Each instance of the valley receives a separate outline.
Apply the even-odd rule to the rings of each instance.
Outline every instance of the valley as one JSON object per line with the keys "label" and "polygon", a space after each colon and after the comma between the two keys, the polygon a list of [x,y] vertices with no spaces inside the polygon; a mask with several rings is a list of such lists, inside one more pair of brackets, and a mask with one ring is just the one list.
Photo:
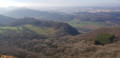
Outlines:
{"label": "valley", "polygon": [[[77,12],[72,10],[72,12],[71,13],[67,13],[63,11],[57,11],[59,12],[53,11],[54,12],[48,11],[44,11],[34,10],[26,8],[16,8],[10,11],[5,11],[1,13],[0,18],[0,55],[6,56],[10,56],[14,58],[119,58],[120,56],[120,26],[119,22],[120,18],[120,12],[118,11],[114,11],[112,10],[108,12],[104,11],[98,8],[98,9],[102,11],[97,12],[94,8],[89,10],[90,9],[86,10],[89,12],[80,12],[82,11]],[[95,10],[95,12],[90,12],[93,10]]]}

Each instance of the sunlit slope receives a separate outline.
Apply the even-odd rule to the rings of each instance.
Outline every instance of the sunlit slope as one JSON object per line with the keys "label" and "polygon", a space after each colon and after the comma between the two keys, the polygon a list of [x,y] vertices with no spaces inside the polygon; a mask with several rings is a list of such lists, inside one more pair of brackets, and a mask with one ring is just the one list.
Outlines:
{"label": "sunlit slope", "polygon": [[56,32],[57,31],[53,29],[55,28],[42,27],[37,27],[33,25],[28,25],[30,24],[24,26],[27,28],[28,28],[28,29],[33,31],[39,34],[44,34],[44,35],[48,34],[52,34]]}

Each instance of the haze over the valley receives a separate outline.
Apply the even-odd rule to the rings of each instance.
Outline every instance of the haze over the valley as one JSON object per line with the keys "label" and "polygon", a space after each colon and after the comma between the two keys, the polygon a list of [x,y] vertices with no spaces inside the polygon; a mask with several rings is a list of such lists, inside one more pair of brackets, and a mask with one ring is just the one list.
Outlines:
{"label": "haze over the valley", "polygon": [[0,0],[0,7],[8,7],[12,6],[19,7],[23,7],[34,8],[38,9],[42,7],[111,7],[120,6],[120,0]]}

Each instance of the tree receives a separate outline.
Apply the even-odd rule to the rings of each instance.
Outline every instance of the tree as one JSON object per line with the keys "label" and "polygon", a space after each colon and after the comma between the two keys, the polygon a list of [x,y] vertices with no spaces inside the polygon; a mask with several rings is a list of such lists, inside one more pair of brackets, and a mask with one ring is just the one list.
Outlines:
{"label": "tree", "polygon": [[114,36],[110,34],[100,34],[100,36],[99,34],[95,40],[95,44],[98,45],[103,45],[107,44],[112,43],[115,36]]}

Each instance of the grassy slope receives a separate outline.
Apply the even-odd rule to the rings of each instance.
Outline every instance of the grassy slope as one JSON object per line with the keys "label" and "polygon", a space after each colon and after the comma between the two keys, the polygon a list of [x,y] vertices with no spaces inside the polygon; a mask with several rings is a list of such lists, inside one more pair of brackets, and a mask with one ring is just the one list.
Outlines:
{"label": "grassy slope", "polygon": [[22,30],[22,27],[11,27],[5,26],[7,27],[0,27],[0,33],[1,33],[8,29],[13,30],[19,31],[18,32]]}
{"label": "grassy slope", "polygon": [[[39,34],[44,34],[42,35],[51,34],[55,32],[56,31],[52,28],[42,27],[38,27],[31,25],[26,25],[24,26],[28,28],[28,29],[33,31]],[[0,27],[0,33],[1,33],[8,29],[17,31],[18,32],[22,31],[23,30],[22,27],[14,27],[6,26],[4,27]]]}
{"label": "grassy slope", "polygon": [[24,26],[31,30],[39,34],[45,34],[43,35],[47,34],[51,34],[55,32],[53,28],[42,27],[38,27],[31,25],[26,25]]}

